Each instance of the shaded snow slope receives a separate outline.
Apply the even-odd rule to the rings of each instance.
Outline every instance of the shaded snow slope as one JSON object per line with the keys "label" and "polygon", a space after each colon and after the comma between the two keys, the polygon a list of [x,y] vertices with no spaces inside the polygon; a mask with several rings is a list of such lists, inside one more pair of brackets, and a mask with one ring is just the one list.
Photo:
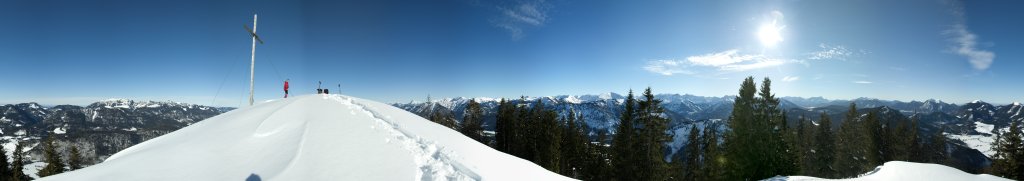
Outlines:
{"label": "shaded snow slope", "polygon": [[472,140],[454,131],[387,104],[340,95],[308,95],[272,101],[228,112],[118,152],[100,164],[72,172],[44,178],[43,180],[568,180],[568,178],[558,175],[532,163],[500,152]]}
{"label": "shaded snow slope", "polygon": [[[864,174],[857,178],[845,179],[837,179],[835,180],[868,181],[888,181],[892,180],[907,181],[1000,181],[1010,181],[1008,179],[986,174],[975,175],[964,172],[957,169],[937,164],[921,163],[894,161],[889,161],[870,172]],[[789,180],[793,181],[816,180],[832,180],[803,176],[797,176],[781,177],[768,178],[765,180],[778,181]]]}

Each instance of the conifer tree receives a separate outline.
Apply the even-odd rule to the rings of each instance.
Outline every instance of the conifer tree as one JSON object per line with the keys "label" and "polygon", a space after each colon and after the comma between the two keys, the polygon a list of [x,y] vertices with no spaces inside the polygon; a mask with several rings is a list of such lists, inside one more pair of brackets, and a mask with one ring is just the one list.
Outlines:
{"label": "conifer tree", "polygon": [[631,89],[624,103],[624,109],[621,114],[620,122],[614,134],[612,148],[611,162],[614,172],[615,180],[636,180],[640,179],[639,175],[640,171],[637,164],[636,154],[634,154],[634,150],[637,146],[635,120],[636,122],[636,100],[634,97],[633,92]]}
{"label": "conifer tree", "polygon": [[697,180],[724,180],[723,175],[723,166],[725,158],[720,152],[720,147],[718,139],[718,133],[719,123],[711,123],[705,127],[703,135],[703,140],[701,144],[702,150],[702,155],[703,159],[700,160],[701,164],[699,173],[697,176]]}
{"label": "conifer tree", "polygon": [[873,111],[869,111],[865,119],[862,123],[863,127],[864,135],[867,139],[862,141],[867,142],[863,148],[864,160],[859,168],[866,169],[873,168],[882,164],[885,156],[881,153],[887,150],[883,137],[886,134],[875,112]]}
{"label": "conifer tree", "polygon": [[702,141],[701,132],[697,129],[696,125],[691,127],[689,134],[687,138],[687,144],[685,148],[685,153],[686,155],[685,162],[681,163],[683,171],[682,180],[696,180],[700,177],[698,177],[700,165],[700,146]]}
{"label": "conifer tree", "polygon": [[500,151],[510,154],[513,152],[510,149],[510,143],[513,134],[511,128],[512,123],[514,116],[511,114],[515,111],[512,110],[513,106],[503,98],[499,102],[498,108],[498,112],[496,116],[495,141],[495,148]]}
{"label": "conifer tree", "polygon": [[810,166],[817,169],[811,176],[832,177],[836,175],[836,172],[832,165],[834,165],[836,152],[835,143],[835,138],[831,127],[832,123],[828,115],[823,111],[820,116],[818,127],[815,134],[814,147],[815,151],[812,153],[814,160],[814,165]]}
{"label": "conifer tree", "polygon": [[[763,179],[777,175],[792,175],[798,170],[795,164],[795,153],[789,150],[790,146],[787,140],[787,126],[785,122],[785,115],[778,105],[780,101],[770,91],[771,79],[765,78],[760,92],[758,93],[752,77],[748,77],[742,83],[739,92],[739,96],[734,100],[733,111],[729,118],[730,129],[725,138],[726,163],[729,180]],[[755,93],[760,96],[755,98]]]}
{"label": "conifer tree", "polygon": [[24,164],[25,160],[23,150],[23,143],[19,142],[16,142],[16,145],[12,155],[13,155],[13,159],[11,168],[12,172],[8,180],[14,181],[29,180],[30,178],[24,174],[23,169]]}
{"label": "conifer tree", "polygon": [[813,140],[816,136],[814,134],[814,129],[808,125],[809,120],[804,116],[800,116],[798,119],[797,126],[794,131],[793,139],[795,142],[792,150],[795,150],[798,155],[798,161],[800,170],[798,173],[801,175],[810,175],[815,174],[814,168],[813,152],[810,150],[814,150]]}
{"label": "conifer tree", "polygon": [[71,171],[83,168],[83,159],[81,154],[80,151],[77,146],[71,145],[69,159],[68,161],[68,165],[70,169],[69,171]]}
{"label": "conifer tree", "polygon": [[763,127],[756,125],[754,110],[756,88],[752,77],[747,77],[741,84],[739,91],[739,95],[734,99],[733,110],[729,118],[729,129],[724,138],[726,163],[724,165],[727,172],[727,180],[742,180],[761,179],[766,173],[768,160],[766,160],[762,154],[767,152],[766,147],[762,147],[758,142],[762,142],[759,137],[767,136],[763,131]]}
{"label": "conifer tree", "polygon": [[851,102],[849,109],[844,120],[841,124],[838,131],[835,142],[836,149],[835,151],[836,155],[833,167],[837,177],[843,178],[855,176],[866,171],[864,167],[866,162],[865,152],[867,145],[863,136],[862,126],[857,119],[859,114],[857,113],[855,104]]}
{"label": "conifer tree", "polygon": [[947,152],[946,142],[946,138],[943,134],[944,130],[944,127],[940,127],[940,129],[935,134],[931,136],[928,148],[929,162],[934,163],[944,164],[948,160],[949,156]]}
{"label": "conifer tree", "polygon": [[51,134],[44,143],[44,154],[46,166],[39,171],[39,176],[44,177],[59,174],[65,172],[65,165],[59,153],[57,152],[54,138]]}
{"label": "conifer tree", "polygon": [[669,164],[664,160],[666,146],[665,143],[672,141],[672,137],[667,133],[668,129],[668,119],[663,116],[664,108],[660,106],[661,101],[655,98],[649,86],[643,94],[644,99],[638,103],[638,111],[637,118],[640,125],[638,141],[639,145],[638,147],[640,156],[639,163],[641,174],[640,180],[667,180],[669,177]]}
{"label": "conifer tree", "polygon": [[[3,147],[0,147],[0,177],[8,177],[12,175],[12,172],[11,165],[8,161],[8,156],[7,158],[6,152]],[[6,178],[0,178],[0,180],[6,180]]]}
{"label": "conifer tree", "polygon": [[926,162],[922,153],[923,153],[924,147],[918,131],[919,127],[918,126],[918,118],[914,117],[911,121],[910,125],[907,131],[908,137],[907,136],[909,146],[907,152],[907,159],[912,162]]}
{"label": "conifer tree", "polygon": [[777,175],[794,175],[798,169],[795,160],[796,156],[795,153],[789,150],[790,146],[787,138],[787,134],[786,114],[779,107],[780,100],[771,93],[771,80],[767,77],[763,79],[758,95],[759,95],[758,102],[755,106],[757,111],[756,114],[758,124],[768,124],[762,126],[763,131],[767,133],[765,146],[769,148],[767,157],[769,161],[768,172],[765,178]]}
{"label": "conifer tree", "polygon": [[991,167],[992,174],[1003,177],[1016,180],[1024,180],[1024,141],[1021,136],[1021,128],[1018,122],[1011,122],[1007,132],[1000,135],[998,140],[994,146],[996,153],[993,159],[993,164]]}
{"label": "conifer tree", "polygon": [[483,128],[483,111],[479,103],[474,100],[470,100],[467,104],[463,118],[460,128],[460,132],[468,137],[478,142],[484,143]]}

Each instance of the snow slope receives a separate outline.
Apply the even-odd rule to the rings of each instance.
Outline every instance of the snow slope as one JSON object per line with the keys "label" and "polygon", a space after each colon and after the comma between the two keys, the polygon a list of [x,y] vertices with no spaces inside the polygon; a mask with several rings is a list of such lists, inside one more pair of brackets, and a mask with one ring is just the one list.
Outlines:
{"label": "snow slope", "polygon": [[[925,181],[1010,181],[1008,179],[986,174],[975,175],[964,172],[957,169],[937,164],[919,163],[896,161],[886,162],[886,163],[872,171],[864,174],[857,178],[845,179],[836,179],[839,180],[862,181],[888,181],[892,180],[907,181],[912,181],[916,180]],[[768,178],[765,180],[778,181],[788,180],[793,181],[816,180],[832,180],[803,176],[797,176],[781,177]]]}
{"label": "snow slope", "polygon": [[228,112],[118,152],[100,164],[76,171],[44,178],[42,180],[298,180],[569,180],[532,163],[497,151],[464,136],[459,133],[387,104],[341,95],[307,95],[275,100]]}

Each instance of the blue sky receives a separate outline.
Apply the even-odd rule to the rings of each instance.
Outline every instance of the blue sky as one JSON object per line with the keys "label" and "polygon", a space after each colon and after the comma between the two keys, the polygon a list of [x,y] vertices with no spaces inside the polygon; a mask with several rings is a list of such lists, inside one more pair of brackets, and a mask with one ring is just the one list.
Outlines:
{"label": "blue sky", "polygon": [[256,99],[264,100],[282,97],[282,79],[292,79],[292,93],[313,93],[318,80],[335,92],[339,83],[344,94],[388,102],[423,101],[428,93],[435,97],[503,97],[595,94],[653,87],[655,92],[718,96],[735,94],[745,76],[771,77],[776,95],[848,99],[862,97],[898,100],[923,100],[932,98],[957,103],[978,99],[998,103],[1024,101],[1022,48],[1024,25],[1021,2],[1011,1],[696,1],[633,1],[514,0],[362,1],[25,1],[0,1],[0,74],[0,103],[85,104],[110,97],[144,100],[168,100],[225,106],[240,106],[247,95],[251,40],[241,25],[251,25],[253,12],[260,14],[257,32],[266,43],[256,47]]}

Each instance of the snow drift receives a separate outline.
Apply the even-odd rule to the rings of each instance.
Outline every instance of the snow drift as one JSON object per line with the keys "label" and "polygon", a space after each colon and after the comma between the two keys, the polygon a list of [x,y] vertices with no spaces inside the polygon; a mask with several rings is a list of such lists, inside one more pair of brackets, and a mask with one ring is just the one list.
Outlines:
{"label": "snow drift", "polygon": [[42,180],[297,180],[570,180],[532,163],[498,151],[470,139],[457,132],[390,105],[342,95],[307,95],[292,98],[276,100],[228,112],[126,149],[113,155],[102,163],[80,170],[44,178]]}
{"label": "snow drift", "polygon": [[[848,179],[838,179],[836,180],[865,181],[888,181],[892,180],[907,181],[912,181],[916,180],[925,181],[1010,181],[1008,179],[986,174],[975,175],[964,172],[957,169],[937,164],[919,163],[896,161],[890,161],[878,167],[872,171],[864,174],[859,177]],[[771,181],[783,181],[788,180],[793,181],[816,180],[832,180],[803,176],[797,176],[781,177],[765,179]]]}

